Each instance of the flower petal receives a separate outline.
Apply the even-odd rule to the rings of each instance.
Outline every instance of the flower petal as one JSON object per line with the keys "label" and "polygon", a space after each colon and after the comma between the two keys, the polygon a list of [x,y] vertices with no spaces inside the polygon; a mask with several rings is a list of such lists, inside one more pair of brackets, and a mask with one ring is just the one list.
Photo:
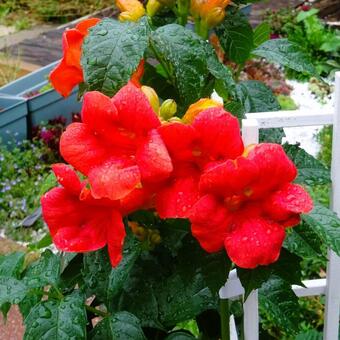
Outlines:
{"label": "flower petal", "polygon": [[111,130],[109,129],[117,122],[118,116],[117,110],[113,104],[110,98],[101,93],[97,91],[93,91],[87,92],[84,96],[82,109],[81,114],[83,123],[88,125],[90,129],[94,131],[99,134],[110,134]]}
{"label": "flower petal", "polygon": [[80,59],[81,61],[81,49],[83,42],[84,36],[81,32],[76,29],[67,29],[63,34],[62,42],[63,46],[64,57],[63,58],[68,66],[73,66],[81,70]]}
{"label": "flower petal", "polygon": [[192,161],[196,158],[193,153],[194,147],[197,140],[197,134],[194,128],[190,125],[186,125],[182,123],[178,122],[164,124],[158,128],[158,132],[159,132],[167,148],[172,159],[182,161]]}
{"label": "flower petal", "polygon": [[50,74],[49,78],[54,88],[58,93],[64,97],[67,97],[71,92],[74,87],[83,81],[83,75],[82,70],[76,67],[67,65],[63,58],[60,63],[54,68]]}
{"label": "flower petal", "polygon": [[126,129],[134,132],[140,134],[146,134],[150,130],[156,128],[160,125],[160,121],[156,114],[153,110],[147,98],[140,89],[133,85],[134,84],[129,83],[120,89],[116,95],[112,99],[112,101],[116,107],[118,111],[119,120],[121,125]]}
{"label": "flower petal", "polygon": [[245,153],[245,157],[256,164],[258,168],[258,175],[255,180],[250,186],[252,193],[251,197],[255,199],[263,196],[282,187],[285,184],[294,180],[297,174],[296,168],[293,162],[289,159],[281,145],[268,143],[263,143],[250,148],[250,151],[246,150]]}
{"label": "flower petal", "polygon": [[88,18],[90,19],[86,19],[80,22],[76,25],[76,29],[81,32],[84,36],[88,34],[89,27],[90,28],[94,26],[99,22],[102,20],[98,18]]}
{"label": "flower petal", "polygon": [[188,218],[192,207],[199,199],[198,184],[198,176],[190,176],[186,177],[179,177],[174,179],[167,185],[157,193],[156,198],[156,209],[158,213],[161,218]]}
{"label": "flower petal", "polygon": [[210,108],[198,114],[194,120],[192,125],[200,135],[201,143],[201,148],[203,153],[210,156],[210,159],[215,159],[215,160],[228,158],[229,159],[233,159],[242,154],[244,148],[240,133],[240,129],[238,119],[227,112],[222,108],[214,107],[216,108]]}
{"label": "flower petal", "polygon": [[140,170],[142,180],[150,182],[158,182],[163,180],[167,178],[171,173],[173,169],[172,163],[171,159],[162,139],[157,130],[151,130],[143,143],[138,147],[136,154],[136,162]]}
{"label": "flower petal", "polygon": [[59,164],[54,164],[52,165],[52,169],[59,183],[69,192],[77,196],[79,195],[82,189],[82,185],[80,181],[76,172],[67,165],[62,163],[57,163]]}
{"label": "flower petal", "polygon": [[191,229],[193,235],[199,242],[202,248],[208,252],[217,252],[223,248],[225,238],[227,234],[230,222],[232,217],[224,206],[211,195],[205,195],[192,207],[189,218],[192,224]]}
{"label": "flower petal", "polygon": [[304,188],[299,185],[290,183],[285,185],[279,190],[274,193],[265,201],[264,206],[266,213],[273,219],[277,221],[284,221],[291,218],[296,214],[307,213],[312,210],[313,206],[313,202],[309,194],[305,190]]}
{"label": "flower petal", "polygon": [[284,238],[285,238],[285,232],[283,227],[273,221],[259,217],[242,218],[240,215],[234,218],[232,225],[233,225],[232,230],[228,233],[225,239],[225,247],[229,257],[236,265],[242,268],[254,268],[260,265],[267,265],[274,262],[278,259]]}
{"label": "flower petal", "polygon": [[60,151],[63,158],[75,168],[84,174],[87,175],[91,168],[99,165],[106,161],[109,157],[109,151],[104,143],[100,143],[98,139],[87,125],[82,123],[72,123],[67,127],[66,131],[62,134],[60,142]]}
{"label": "flower petal", "polygon": [[108,198],[112,200],[118,200],[124,197],[130,193],[140,184],[141,178],[138,166],[130,164],[126,161],[122,159],[115,159],[111,158],[100,165],[91,169],[88,174],[88,177],[93,197],[97,199],[102,198]]}
{"label": "flower petal", "polygon": [[126,235],[125,228],[122,220],[122,216],[117,212],[113,211],[110,221],[111,226],[107,228],[107,239],[108,251],[110,260],[112,267],[116,267],[122,259],[122,253],[124,244],[124,240]]}

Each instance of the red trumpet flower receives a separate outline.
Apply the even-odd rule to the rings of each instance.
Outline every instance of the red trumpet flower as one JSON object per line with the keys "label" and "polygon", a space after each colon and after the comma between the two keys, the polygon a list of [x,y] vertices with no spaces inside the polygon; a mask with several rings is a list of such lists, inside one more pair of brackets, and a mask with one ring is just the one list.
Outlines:
{"label": "red trumpet flower", "polygon": [[98,198],[108,198],[112,200],[119,200],[138,189],[153,186],[168,178],[173,169],[172,162],[161,137],[157,130],[160,125],[160,120],[151,107],[144,93],[132,84],[128,84],[121,89],[112,99],[96,91],[85,93],[82,111],[82,123],[74,123],[69,126],[61,137],[60,145],[61,153],[65,160],[88,177],[93,197]]}
{"label": "red trumpet flower", "polygon": [[111,263],[113,267],[118,265],[122,257],[122,251],[125,235],[125,230],[120,209],[120,201],[111,201],[107,199],[95,200],[86,186],[86,182],[81,182],[76,173],[71,168],[64,164],[54,164],[52,168],[61,186],[54,188],[41,197],[43,217],[49,228],[53,241],[57,248],[63,251],[78,252],[85,252],[97,250],[107,245]]}
{"label": "red trumpet flower", "polygon": [[209,163],[220,160],[233,159],[243,153],[243,144],[240,133],[239,124],[237,118],[225,111],[221,106],[206,109],[195,115],[191,125],[186,125],[179,122],[169,123],[161,126],[158,130],[168,149],[174,165],[174,171],[166,186],[157,193],[156,200],[156,208],[161,218],[184,218],[188,217],[190,209],[197,201],[199,197],[198,185],[201,172]]}
{"label": "red trumpet flower", "polygon": [[300,220],[300,213],[307,213],[312,209],[313,203],[308,193],[299,185],[290,183],[295,179],[297,172],[295,165],[287,156],[280,145],[272,144],[260,144],[256,146],[248,147],[242,155],[233,160],[211,163],[202,174],[200,181],[200,190],[203,195],[191,211],[192,232],[206,251],[211,252],[217,252],[224,247],[232,261],[240,267],[247,268],[253,268],[259,265],[267,265],[277,260],[285,235],[285,228],[298,224]]}

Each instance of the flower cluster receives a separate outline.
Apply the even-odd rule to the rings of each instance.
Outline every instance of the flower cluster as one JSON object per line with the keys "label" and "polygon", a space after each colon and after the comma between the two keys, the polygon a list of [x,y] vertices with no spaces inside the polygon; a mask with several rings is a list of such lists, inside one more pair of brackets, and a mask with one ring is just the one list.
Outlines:
{"label": "flower cluster", "polygon": [[[154,102],[154,95],[129,82],[112,99],[96,91],[86,93],[83,100],[82,121],[70,124],[61,137],[60,150],[63,157],[74,169],[64,164],[54,164],[53,170],[61,186],[53,189],[41,198],[44,219],[49,227],[54,242],[58,248],[64,251],[85,252],[100,249],[107,244],[112,266],[116,266],[121,260],[125,234],[122,218],[136,210],[151,209],[162,218],[189,218],[192,225],[192,234],[207,252],[217,252],[224,248],[232,260],[240,267],[250,268],[271,263],[278,258],[285,235],[285,228],[299,224],[299,214],[312,210],[312,202],[308,194],[301,186],[292,183],[298,171],[279,144],[259,144],[244,148],[237,118],[226,112],[220,104],[209,99],[202,99],[190,107],[182,119],[162,120],[159,115],[162,110],[156,105],[151,106],[149,98]],[[81,174],[81,181],[77,173]]]}

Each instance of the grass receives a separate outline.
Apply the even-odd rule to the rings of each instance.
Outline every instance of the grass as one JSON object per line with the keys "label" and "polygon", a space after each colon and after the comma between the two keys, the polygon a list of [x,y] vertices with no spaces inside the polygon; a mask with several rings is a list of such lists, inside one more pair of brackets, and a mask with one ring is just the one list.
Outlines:
{"label": "grass", "polygon": [[20,76],[21,67],[20,66],[21,62],[20,59],[20,55],[16,56],[12,56],[7,48],[6,47],[4,52],[0,53],[0,87],[16,79]]}
{"label": "grass", "polygon": [[25,29],[35,24],[44,22],[65,23],[75,19],[102,9],[112,6],[114,2],[111,0],[86,0],[82,1],[78,0],[9,0],[3,0],[0,4],[0,24],[10,26],[15,26],[17,30]]}

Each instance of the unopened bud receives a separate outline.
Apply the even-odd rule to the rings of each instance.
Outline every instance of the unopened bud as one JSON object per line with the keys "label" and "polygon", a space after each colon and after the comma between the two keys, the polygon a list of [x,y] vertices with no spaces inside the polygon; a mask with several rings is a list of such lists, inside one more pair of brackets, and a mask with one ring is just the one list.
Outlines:
{"label": "unopened bud", "polygon": [[160,108],[160,115],[164,120],[168,120],[176,114],[177,110],[177,106],[176,102],[172,99],[166,99],[162,104]]}
{"label": "unopened bud", "polygon": [[148,99],[150,104],[154,111],[158,114],[160,105],[158,96],[154,89],[148,86],[142,86],[141,89]]}
{"label": "unopened bud", "polygon": [[156,14],[157,14],[159,10],[163,7],[161,3],[159,1],[155,0],[149,0],[146,6],[146,11],[148,15],[148,16],[152,17]]}
{"label": "unopened bud", "polygon": [[207,14],[205,19],[207,27],[210,28],[217,26],[220,22],[222,22],[225,16],[225,11],[223,8],[219,7],[215,7]]}

